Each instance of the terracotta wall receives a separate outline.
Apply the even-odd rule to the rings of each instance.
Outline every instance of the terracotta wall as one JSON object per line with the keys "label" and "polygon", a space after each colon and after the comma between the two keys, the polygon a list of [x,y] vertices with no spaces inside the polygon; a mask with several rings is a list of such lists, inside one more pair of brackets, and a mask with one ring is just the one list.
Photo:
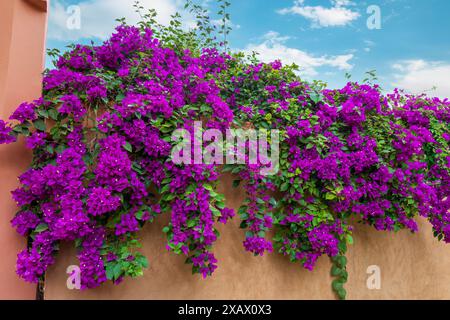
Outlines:
{"label": "terracotta wall", "polygon": [[[165,250],[165,236],[161,231],[168,217],[161,217],[156,222],[146,227],[140,234],[144,246],[143,250],[150,262],[150,267],[143,277],[126,280],[118,286],[108,284],[96,289],[86,291],[70,290],[66,287],[67,274],[65,269],[72,264],[77,264],[74,251],[69,245],[62,246],[62,253],[54,267],[48,272],[45,290],[45,299],[335,299],[330,287],[331,279],[329,275],[330,267],[329,259],[325,257],[320,259],[316,269],[312,272],[305,270],[298,264],[294,264],[278,254],[272,254],[261,257],[255,257],[243,250],[242,243],[244,232],[238,228],[239,219],[235,219],[227,225],[220,227],[221,235],[215,246],[215,253],[219,261],[219,266],[212,278],[203,279],[198,275],[192,275],[190,265],[185,265],[183,258]],[[420,221],[420,233],[415,235],[405,232],[394,233],[378,232],[366,227],[357,227],[355,233],[355,244],[349,248],[349,282],[347,286],[350,299],[450,299],[450,246],[439,242],[432,237],[431,229],[426,221]],[[229,205],[237,209],[244,197],[243,190],[232,189],[232,179],[227,177],[222,180],[221,191],[225,193]],[[369,290],[365,284],[369,276],[366,272],[369,265],[379,265],[381,272],[381,290]]]}
{"label": "terracotta wall", "polygon": [[[41,75],[44,63],[44,50],[46,22],[45,0],[1,0],[0,5],[0,119],[7,119],[11,113],[21,102],[34,100],[41,95]],[[16,234],[9,224],[17,209],[15,203],[11,200],[10,191],[18,187],[17,176],[27,168],[31,156],[25,149],[22,142],[14,145],[0,146],[0,274],[0,299],[35,299],[35,286],[22,281],[15,275],[15,264],[17,252],[26,246],[25,239]]]}

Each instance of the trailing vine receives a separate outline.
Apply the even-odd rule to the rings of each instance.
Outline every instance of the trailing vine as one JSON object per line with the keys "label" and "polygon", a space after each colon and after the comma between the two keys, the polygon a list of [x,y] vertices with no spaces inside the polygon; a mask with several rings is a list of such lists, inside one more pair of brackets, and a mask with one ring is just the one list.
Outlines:
{"label": "trailing vine", "polygon": [[[329,90],[320,82],[309,83],[301,79],[295,66],[283,66],[281,62],[263,63],[254,56],[228,52],[226,43],[229,26],[228,2],[221,2],[222,25],[219,32],[203,9],[187,1],[187,9],[198,15],[198,29],[184,30],[178,13],[167,27],[157,24],[155,10],[145,11],[137,2],[135,7],[143,19],[137,26],[128,26],[122,18],[112,37],[99,46],[75,45],[61,56],[54,50],[55,69],[45,71],[42,98],[21,104],[7,122],[0,121],[0,144],[12,143],[20,136],[25,137],[26,146],[34,151],[30,168],[19,177],[21,187],[11,193],[20,208],[12,223],[20,234],[31,239],[30,246],[18,254],[17,273],[27,281],[38,282],[55,259],[60,241],[74,242],[80,263],[82,288],[93,288],[109,280],[117,284],[127,277],[139,277],[148,266],[147,258],[140,253],[137,232],[161,214],[170,215],[169,223],[162,231],[167,235],[167,250],[185,256],[193,271],[205,277],[212,275],[218,264],[212,247],[219,236],[216,223],[225,223],[235,215],[233,208],[226,208],[224,195],[215,191],[222,172],[231,172],[235,178],[234,187],[243,184],[247,197],[237,213],[246,232],[242,247],[255,255],[276,251],[309,270],[313,269],[318,258],[326,254],[332,261],[333,289],[341,300],[346,298],[344,285],[348,277],[346,251],[353,241],[351,218],[380,230],[398,231],[405,228],[417,232],[416,216],[429,219],[437,239],[450,243],[450,126],[450,100],[403,94],[399,89],[385,95],[375,84],[350,82],[343,89]],[[242,155],[240,164],[202,163],[174,163],[171,152],[179,145],[171,135],[180,128],[195,136],[197,120],[203,123],[200,131],[213,128],[224,134],[231,129],[265,129],[268,137],[267,149],[279,138],[279,159],[258,158],[253,163],[248,155]],[[264,175],[261,171],[275,166],[274,174]],[[192,152],[208,146],[192,144]],[[223,44],[217,41],[216,33],[225,37]],[[270,136],[270,130],[278,130],[278,136]]]}

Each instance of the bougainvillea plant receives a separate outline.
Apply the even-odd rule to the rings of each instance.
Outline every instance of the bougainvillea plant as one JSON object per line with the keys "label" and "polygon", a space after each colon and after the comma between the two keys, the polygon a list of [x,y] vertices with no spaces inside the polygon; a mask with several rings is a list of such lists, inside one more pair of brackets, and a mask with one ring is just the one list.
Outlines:
{"label": "bougainvillea plant", "polygon": [[[332,259],[333,288],[340,298],[345,298],[344,284],[347,279],[345,251],[353,241],[350,219],[382,230],[397,231],[403,229],[418,231],[415,217],[427,217],[438,240],[450,241],[450,100],[403,94],[399,89],[387,95],[376,85],[351,82],[340,90],[329,90],[319,82],[309,83],[301,79],[295,66],[284,66],[278,61],[268,64],[259,62],[256,57],[227,51],[225,43],[218,43],[213,34],[227,38],[228,3],[220,2],[225,25],[218,32],[201,8],[188,2],[187,6],[199,19],[198,28],[185,31],[177,14],[168,27],[156,23],[154,10],[142,15],[143,21],[137,26],[128,26],[123,19],[109,40],[98,46],[76,45],[55,60],[55,68],[44,73],[42,98],[21,104],[7,122],[0,121],[0,144],[12,143],[21,135],[34,154],[30,168],[19,177],[21,186],[11,194],[20,208],[12,222],[18,233],[29,239],[29,246],[18,254],[17,272],[25,281],[36,282],[43,278],[48,267],[54,263],[60,241],[71,241],[76,246],[83,288],[93,288],[109,280],[118,283],[126,276],[140,276],[149,263],[139,251],[138,231],[160,214],[170,215],[169,224],[162,230],[167,236],[167,249],[185,256],[195,272],[207,277],[217,268],[213,246],[219,235],[215,224],[225,223],[235,215],[234,209],[225,207],[224,196],[215,190],[222,172],[231,172],[247,192],[247,198],[236,213],[246,231],[242,247],[257,256],[275,250],[312,271],[319,256],[326,255]],[[275,175],[260,175],[261,164],[175,164],[170,157],[174,142],[171,137],[175,129],[193,130],[194,121],[202,119],[204,127],[225,130],[231,127],[277,129],[281,132],[279,170]]]}

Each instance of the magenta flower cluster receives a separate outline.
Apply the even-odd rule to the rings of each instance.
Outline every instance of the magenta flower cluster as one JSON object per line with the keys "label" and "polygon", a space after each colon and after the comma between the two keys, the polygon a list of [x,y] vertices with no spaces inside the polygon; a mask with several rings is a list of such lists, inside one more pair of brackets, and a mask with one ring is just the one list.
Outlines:
{"label": "magenta flower cluster", "polygon": [[[429,219],[438,238],[450,242],[448,222],[450,217],[449,187],[450,157],[448,134],[450,127],[450,101],[422,96],[403,95],[399,90],[384,96],[378,86],[350,83],[340,90],[317,89],[306,83],[298,81],[298,77],[288,68],[278,69],[271,65],[249,65],[238,77],[232,77],[233,85],[226,93],[228,102],[244,120],[256,127],[278,129],[285,132],[285,138],[280,149],[280,170],[277,175],[266,177],[258,176],[255,166],[248,165],[239,171],[241,180],[246,182],[248,198],[239,212],[247,230],[246,249],[258,255],[272,250],[273,244],[293,261],[299,261],[308,269],[312,269],[317,259],[323,254],[334,257],[345,253],[346,244],[353,242],[348,218],[355,216],[363,223],[374,226],[378,230],[396,231],[401,229],[418,230],[415,218],[418,214]],[[265,239],[265,233],[273,227],[276,233],[273,242]]]}
{"label": "magenta flower cluster", "polygon": [[[57,61],[55,69],[46,72],[43,82],[44,91],[41,99],[20,105],[10,118],[10,124],[0,120],[0,144],[13,143],[18,135],[26,135],[26,146],[33,150],[32,166],[19,177],[22,186],[11,193],[20,208],[11,223],[18,233],[30,238],[29,247],[18,253],[17,272],[26,281],[37,282],[54,262],[60,242],[71,241],[75,244],[80,265],[83,288],[93,288],[108,280],[118,283],[126,276],[139,276],[147,265],[146,259],[136,250],[139,246],[137,235],[146,222],[150,223],[162,213],[170,214],[169,223],[163,230],[168,240],[167,249],[186,256],[194,271],[205,277],[211,275],[219,265],[212,248],[219,235],[215,224],[225,223],[235,215],[234,209],[225,207],[225,198],[216,191],[222,171],[231,171],[248,196],[238,211],[245,234],[242,247],[257,256],[276,250],[311,270],[320,256],[339,257],[352,240],[349,218],[353,217],[380,230],[418,229],[414,218],[420,215],[429,219],[438,238],[450,243],[450,101],[402,94],[399,90],[384,96],[376,85],[350,83],[340,90],[328,90],[303,82],[293,70],[277,61],[270,64],[251,63],[238,55],[231,56],[213,48],[198,51],[167,45],[154,37],[151,29],[120,25],[111,38],[99,46],[76,46]],[[192,132],[195,120],[203,120],[204,127],[225,130],[236,126],[281,130],[279,171],[271,176],[261,175],[262,161],[250,165],[248,156],[242,154],[245,164],[221,166],[217,164],[176,164],[171,161],[172,132],[180,127]]]}

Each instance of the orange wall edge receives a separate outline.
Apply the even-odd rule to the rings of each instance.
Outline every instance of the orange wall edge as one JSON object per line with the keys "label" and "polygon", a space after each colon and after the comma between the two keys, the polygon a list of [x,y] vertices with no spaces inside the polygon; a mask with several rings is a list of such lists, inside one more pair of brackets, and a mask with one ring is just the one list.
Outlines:
{"label": "orange wall edge", "polygon": [[[0,35],[0,118],[6,120],[21,102],[34,100],[40,97],[42,92],[42,72],[44,68],[46,31],[47,27],[48,0],[9,0],[0,2],[0,27],[2,31]],[[0,299],[36,299],[36,285],[27,283],[20,279],[15,272],[15,268],[17,253],[26,247],[26,239],[17,234],[11,226],[10,221],[17,211],[17,207],[11,197],[10,192],[18,186],[17,178],[28,166],[32,155],[25,148],[22,140],[17,143],[0,147]]]}

